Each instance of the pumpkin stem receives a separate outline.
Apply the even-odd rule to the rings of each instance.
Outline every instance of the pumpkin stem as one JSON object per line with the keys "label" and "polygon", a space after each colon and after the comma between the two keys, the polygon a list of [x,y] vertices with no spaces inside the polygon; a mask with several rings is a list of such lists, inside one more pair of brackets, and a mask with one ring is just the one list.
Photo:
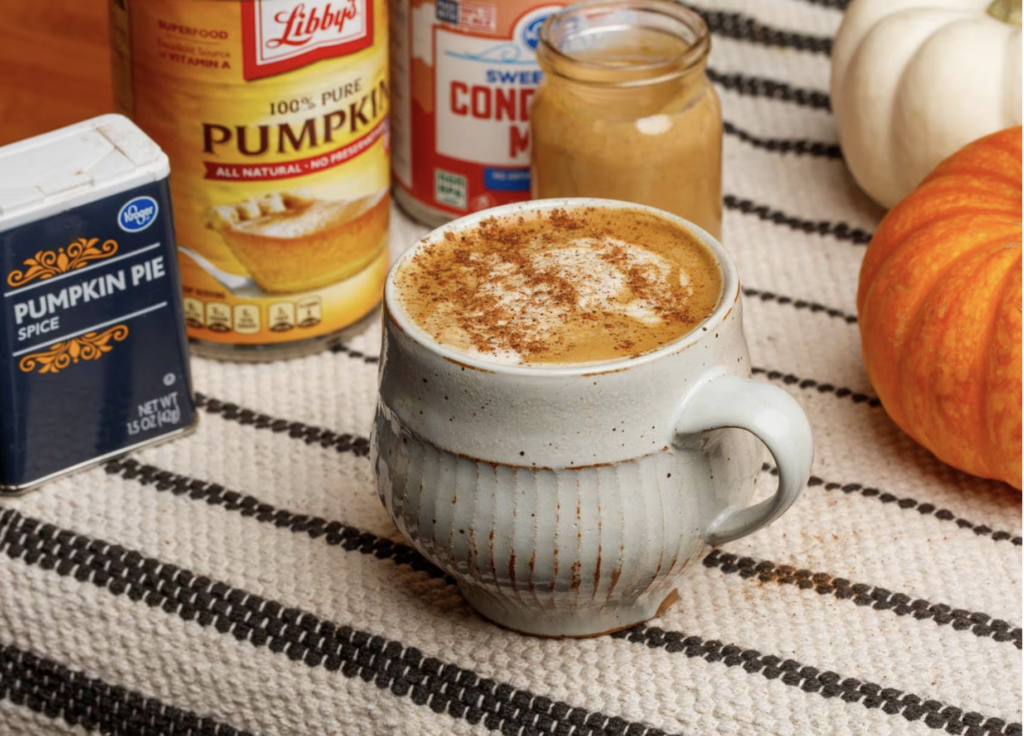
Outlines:
{"label": "pumpkin stem", "polygon": [[1022,26],[1022,0],[992,0],[987,9],[987,13],[992,17],[999,21],[1009,24],[1018,26]]}

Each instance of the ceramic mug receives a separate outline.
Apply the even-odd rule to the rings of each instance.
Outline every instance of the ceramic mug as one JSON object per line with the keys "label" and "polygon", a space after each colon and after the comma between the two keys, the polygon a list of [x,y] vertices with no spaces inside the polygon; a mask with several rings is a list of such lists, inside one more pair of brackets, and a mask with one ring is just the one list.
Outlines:
{"label": "ceramic mug", "polygon": [[[742,327],[739,277],[734,265],[716,239],[686,220],[651,208],[606,199],[538,200],[505,206],[468,216],[433,231],[403,255],[387,277],[384,301],[384,332],[377,408],[370,448],[380,497],[403,536],[432,562],[455,579],[468,602],[485,617],[514,631],[547,636],[589,636],[629,627],[653,617],[676,598],[682,571],[708,549],[755,532],[783,514],[796,500],[809,476],[813,450],[809,424],[798,403],[779,387],[753,380]],[[531,366],[493,364],[435,342],[403,309],[394,280],[397,267],[450,232],[472,230],[482,218],[580,206],[635,210],[652,213],[690,231],[715,255],[723,278],[722,295],[713,313],[693,332],[640,357],[587,365]],[[770,498],[750,506],[762,465],[764,443],[778,465],[778,487]]]}

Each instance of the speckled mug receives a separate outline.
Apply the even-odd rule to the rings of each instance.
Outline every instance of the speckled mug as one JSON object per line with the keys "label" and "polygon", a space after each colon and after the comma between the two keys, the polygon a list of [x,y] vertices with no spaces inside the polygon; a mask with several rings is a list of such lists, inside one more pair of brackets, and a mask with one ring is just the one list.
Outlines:
{"label": "speckled mug", "polygon": [[[554,367],[507,366],[486,362],[439,344],[413,322],[400,303],[392,269],[386,284],[380,390],[370,449],[380,497],[406,540],[456,580],[466,600],[485,617],[512,630],[543,636],[591,636],[628,627],[651,618],[676,599],[682,571],[709,548],[747,535],[774,521],[794,503],[809,476],[813,450],[809,423],[797,403],[780,388],[752,380],[741,320],[740,285],[735,267],[715,238],[683,219],[654,209],[608,200],[570,199],[526,202],[481,212],[436,229],[404,254],[397,265],[450,233],[472,229],[485,217],[581,206],[648,211],[691,231],[716,257],[724,280],[721,298],[714,312],[693,332],[641,357],[598,364]],[[763,457],[761,442],[768,447],[780,471],[775,495],[750,507]]]}

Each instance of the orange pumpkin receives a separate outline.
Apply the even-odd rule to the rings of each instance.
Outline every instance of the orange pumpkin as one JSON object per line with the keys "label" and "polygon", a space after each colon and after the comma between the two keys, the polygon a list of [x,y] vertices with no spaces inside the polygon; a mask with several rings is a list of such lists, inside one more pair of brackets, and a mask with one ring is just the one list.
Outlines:
{"label": "orange pumpkin", "polygon": [[975,141],[944,161],[911,193],[887,214],[870,244],[861,270],[858,294],[858,312],[866,371],[888,414],[904,431],[947,463],[975,475],[1003,480],[1020,490],[1022,474],[1022,131],[1018,126]]}

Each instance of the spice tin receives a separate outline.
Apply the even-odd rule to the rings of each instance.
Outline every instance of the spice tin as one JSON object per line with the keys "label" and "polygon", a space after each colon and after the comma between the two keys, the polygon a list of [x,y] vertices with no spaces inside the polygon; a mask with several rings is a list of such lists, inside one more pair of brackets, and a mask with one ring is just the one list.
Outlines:
{"label": "spice tin", "polygon": [[161,149],[125,117],[108,115],[0,148],[0,259],[3,319],[0,339],[0,492],[18,492],[58,475],[188,431],[196,422],[168,186],[169,164]]}
{"label": "spice tin", "polygon": [[563,4],[533,0],[391,0],[392,168],[395,198],[412,217],[434,227],[469,213],[530,198],[529,107],[542,75],[535,56],[540,25]]}
{"label": "spice tin", "polygon": [[386,0],[110,0],[115,93],[119,110],[129,116],[167,152],[175,172],[172,181],[187,329],[199,353],[233,359],[273,359],[317,351],[351,331],[380,301],[388,264],[389,174]]}

